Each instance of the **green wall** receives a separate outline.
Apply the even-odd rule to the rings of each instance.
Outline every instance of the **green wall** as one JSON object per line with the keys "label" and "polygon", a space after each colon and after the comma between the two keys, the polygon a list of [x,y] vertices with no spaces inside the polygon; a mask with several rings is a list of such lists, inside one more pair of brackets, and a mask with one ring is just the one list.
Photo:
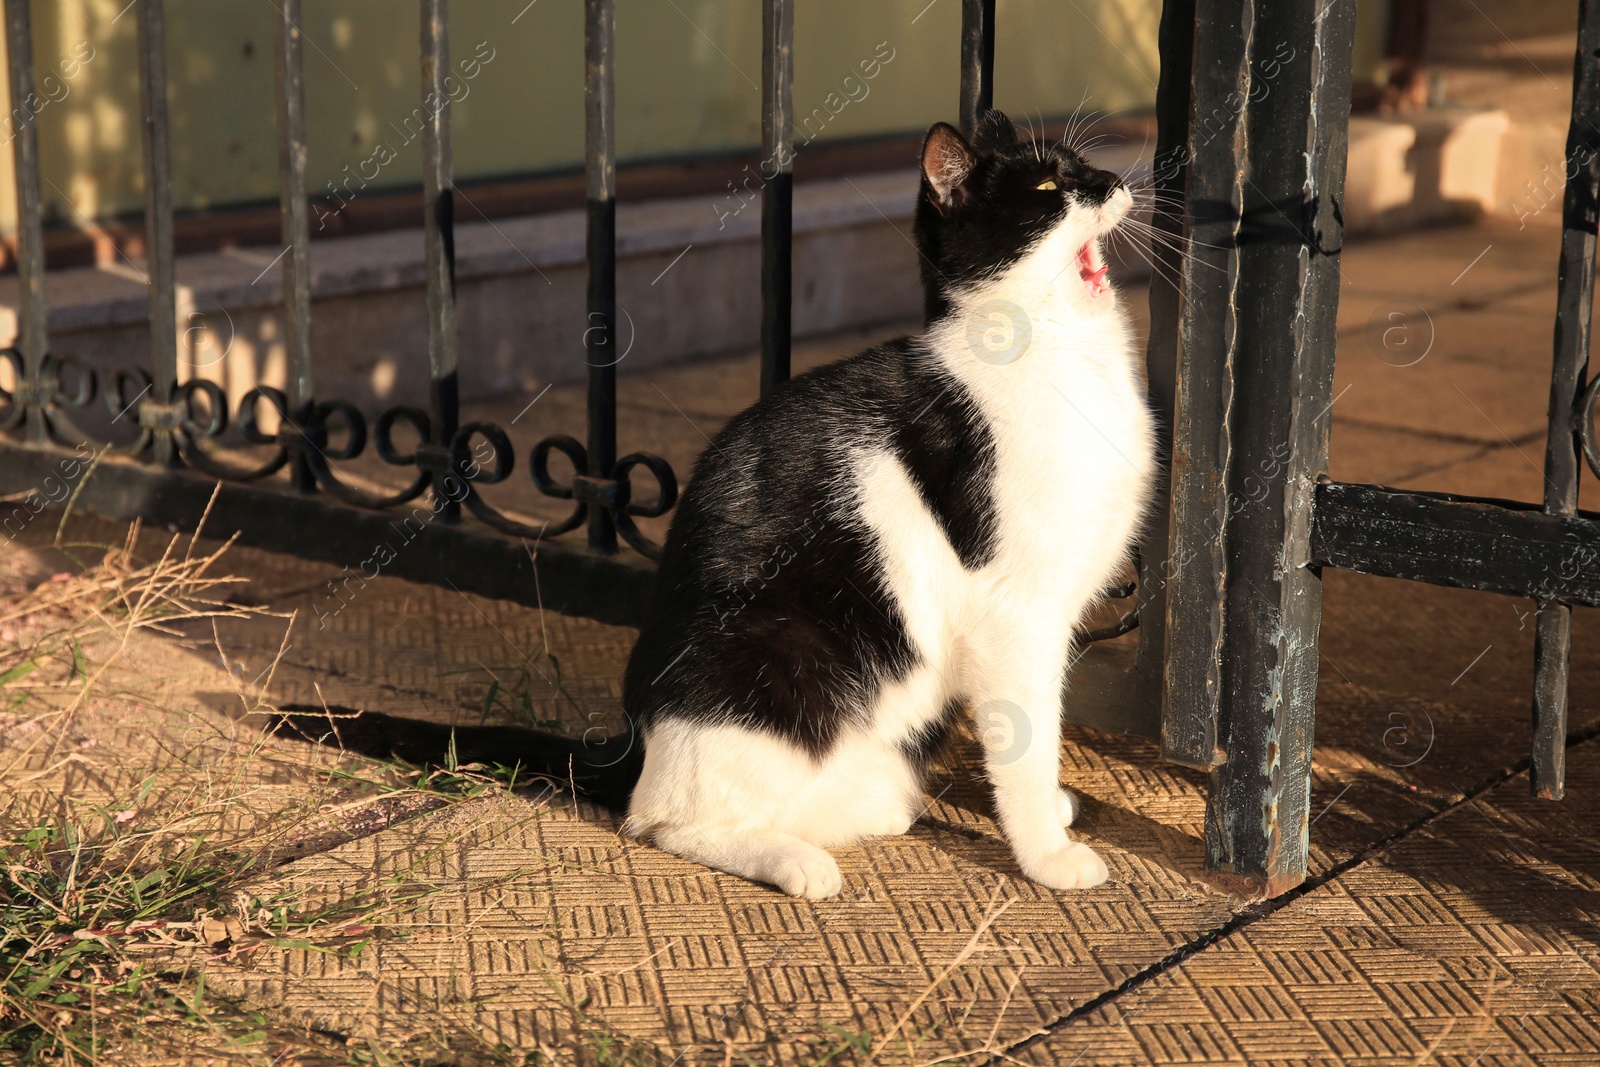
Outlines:
{"label": "green wall", "polygon": [[[451,11],[452,53],[457,62],[479,56],[451,107],[457,176],[466,179],[579,167],[582,161],[582,0],[456,0]],[[618,149],[624,161],[747,148],[759,142],[759,0],[617,0]],[[142,205],[133,14],[124,0],[34,0],[34,62],[42,107],[38,113],[48,222],[84,226],[87,220],[137,213]],[[273,200],[277,189],[272,37],[276,6],[264,0],[166,0],[174,193],[179,210]],[[955,112],[960,0],[800,0],[797,6],[795,103],[802,142],[920,129]],[[303,0],[312,189],[326,192],[335,179],[354,193],[420,182],[420,140],[406,138],[406,120],[418,105],[418,16],[408,0]],[[1079,106],[1112,110],[1147,107],[1155,95],[1157,2],[1144,0],[1000,0],[996,102],[1016,115],[1060,116]],[[0,168],[0,228],[15,228],[8,151]]]}

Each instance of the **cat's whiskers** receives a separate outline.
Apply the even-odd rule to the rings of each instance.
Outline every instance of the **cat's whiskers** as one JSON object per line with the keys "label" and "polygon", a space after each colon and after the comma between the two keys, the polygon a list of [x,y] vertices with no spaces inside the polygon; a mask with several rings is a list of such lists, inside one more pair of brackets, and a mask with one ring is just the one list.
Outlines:
{"label": "cat's whiskers", "polygon": [[1193,238],[1161,229],[1140,219],[1128,218],[1121,224],[1129,227],[1136,232],[1149,237],[1154,241],[1161,242],[1181,251],[1185,246],[1205,248],[1220,251],[1233,251],[1233,246],[1219,245],[1197,240]]}
{"label": "cat's whiskers", "polygon": [[1228,251],[1223,247],[1195,241],[1189,238],[1167,232],[1134,220],[1128,220],[1123,224],[1128,227],[1129,237],[1135,236],[1149,242],[1152,247],[1161,249],[1177,255],[1181,260],[1211,269],[1223,274],[1229,273],[1225,267],[1202,258],[1190,255],[1184,246],[1198,246],[1219,250]]}
{"label": "cat's whiskers", "polygon": [[1105,112],[1092,112],[1074,123],[1064,136],[1063,142],[1069,149],[1076,150],[1076,145],[1093,130],[1098,123],[1108,116]]}
{"label": "cat's whiskers", "polygon": [[1086,86],[1079,104],[1067,121],[1061,140],[1057,143],[1062,146],[1067,146],[1083,108],[1090,98],[1087,86]]}
{"label": "cat's whiskers", "polygon": [[1135,204],[1111,234],[1121,239],[1157,271],[1157,258],[1147,253],[1160,250],[1172,253],[1181,261],[1188,260],[1221,273],[1227,273],[1225,268],[1204,258],[1192,256],[1192,249],[1203,248],[1218,251],[1231,251],[1230,247],[1197,240],[1192,237],[1165,229],[1137,216],[1138,210],[1147,204],[1153,209],[1163,205],[1174,210],[1183,206],[1180,198],[1141,183],[1135,183],[1128,187]]}
{"label": "cat's whiskers", "polygon": [[1080,129],[1074,129],[1071,133],[1072,139],[1067,142],[1067,148],[1082,155],[1082,150],[1079,146],[1088,135],[1102,121],[1109,117],[1110,113],[1100,112],[1092,114]]}
{"label": "cat's whiskers", "polygon": [[1120,241],[1149,266],[1153,275],[1170,284],[1176,284],[1176,279],[1169,271],[1169,265],[1154,256],[1151,249],[1140,243],[1131,231],[1119,227],[1110,234],[1113,241]]}
{"label": "cat's whiskers", "polygon": [[1091,152],[1115,143],[1117,139],[1117,135],[1109,133],[1103,133],[1096,136],[1075,149],[1079,155],[1087,156]]}
{"label": "cat's whiskers", "polygon": [[1156,187],[1151,179],[1141,179],[1126,186],[1135,201],[1135,209],[1148,206],[1152,215],[1156,214],[1158,209],[1166,209],[1163,213],[1183,216],[1188,206],[1184,197],[1180,194]]}
{"label": "cat's whiskers", "polygon": [[1033,120],[1031,116],[1024,116],[1027,123],[1028,137],[1028,146],[1032,149],[1037,163],[1044,164],[1044,159],[1040,147],[1039,137],[1042,133],[1042,117],[1040,134],[1035,134],[1033,126]]}

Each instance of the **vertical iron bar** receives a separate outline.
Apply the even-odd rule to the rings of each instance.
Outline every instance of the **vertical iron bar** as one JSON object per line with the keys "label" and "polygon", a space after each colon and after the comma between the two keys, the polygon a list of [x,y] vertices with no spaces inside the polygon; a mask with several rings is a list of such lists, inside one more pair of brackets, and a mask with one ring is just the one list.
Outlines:
{"label": "vertical iron bar", "polygon": [[[7,61],[9,66],[13,157],[16,180],[17,225],[17,263],[20,299],[17,344],[23,356],[23,377],[37,383],[42,379],[43,362],[48,346],[48,327],[44,288],[46,268],[42,232],[39,159],[35,120],[30,9],[30,0],[5,0]],[[44,444],[48,438],[48,426],[42,414],[25,419],[27,440],[34,445]]]}
{"label": "vertical iron bar", "polygon": [[[423,146],[425,214],[425,250],[432,410],[435,446],[449,447],[458,427],[457,339],[453,213],[452,163],[446,80],[450,71],[448,32],[448,0],[421,0],[421,59],[424,124]],[[446,472],[435,472],[432,489],[439,517],[449,523],[460,519],[459,495],[445,492]]]}
{"label": "vertical iron bar", "polygon": [[1535,636],[1535,678],[1532,705],[1532,756],[1530,768],[1530,788],[1534,795],[1545,799],[1560,800],[1564,794],[1564,774],[1568,711],[1568,683],[1571,643],[1571,606],[1553,601],[1538,601]]}
{"label": "vertical iron bar", "polygon": [[1306,871],[1321,594],[1320,574],[1309,565],[1314,488],[1326,471],[1334,359],[1343,199],[1356,4],[1256,1],[1248,49],[1252,84],[1268,90],[1243,96],[1247,140],[1236,164],[1244,178],[1244,207],[1237,293],[1237,357],[1227,489],[1235,501],[1226,534],[1222,691],[1219,728],[1227,761],[1212,772],[1206,819],[1207,863],[1215,880],[1250,896],[1273,896],[1303,881]]}
{"label": "vertical iron bar", "polygon": [[[163,8],[162,0],[141,0],[137,9],[137,39],[145,193],[145,236],[149,299],[151,395],[140,403],[141,414],[151,404],[159,405],[174,402],[177,383],[177,345],[170,158]],[[169,432],[154,433],[155,461],[171,467],[179,462],[176,437]]]}
{"label": "vertical iron bar", "polygon": [[1182,294],[1176,337],[1170,523],[1163,576],[1167,611],[1163,698],[1162,745],[1165,758],[1204,770],[1221,763],[1217,727],[1222,690],[1223,603],[1226,568],[1224,546],[1230,512],[1227,479],[1232,450],[1228,428],[1235,388],[1240,232],[1244,193],[1240,161],[1245,158],[1244,102],[1249,89],[1250,59],[1248,48],[1253,20],[1252,0],[1197,0],[1193,33],[1193,107],[1181,160],[1188,168],[1185,254],[1178,272]]}
{"label": "vertical iron bar", "polygon": [[[1196,25],[1196,0],[1168,0],[1163,6],[1159,31],[1160,73],[1156,102],[1157,144],[1153,163],[1154,203],[1152,225],[1172,239],[1152,243],[1148,251],[1156,264],[1149,286],[1150,332],[1147,353],[1147,379],[1151,404],[1156,413],[1159,454],[1170,461],[1172,455],[1181,296],[1178,279],[1185,266],[1180,243],[1188,223],[1182,207],[1187,186],[1192,67]],[[1166,649],[1171,485],[1159,484],[1140,543],[1138,594],[1138,649],[1130,683],[1134,689],[1129,702],[1143,722],[1155,725],[1161,713]]]}
{"label": "vertical iron bar", "polygon": [[763,63],[762,88],[762,244],[761,395],[766,396],[791,376],[793,106],[792,101],[794,0],[764,0],[762,33]]}
{"label": "vertical iron bar", "polygon": [[[301,33],[301,0],[279,0],[280,21],[275,36],[275,67],[278,96],[281,236],[286,246],[282,270],[284,295],[288,414],[304,430],[311,422],[313,399],[313,371],[311,351],[311,277],[309,259],[309,211],[307,181],[307,155]],[[303,492],[312,492],[317,484],[305,453],[293,450],[290,456],[289,478],[292,485]]]}
{"label": "vertical iron bar", "polygon": [[[597,479],[611,478],[616,462],[615,262],[616,256],[615,199],[614,0],[585,0],[586,117],[585,132],[588,287],[585,340],[588,381],[587,475]],[[617,542],[613,518],[607,508],[592,502],[588,510],[588,545],[597,552],[615,553]]]}
{"label": "vertical iron bar", "polygon": [[[1568,178],[1565,193],[1545,471],[1545,512],[1569,517],[1577,512],[1579,480],[1579,401],[1585,389],[1595,280],[1596,216],[1600,201],[1600,73],[1595,60],[1600,54],[1600,1],[1581,0],[1572,109],[1567,146]],[[1536,796],[1557,800],[1563,796],[1571,634],[1571,606],[1543,599],[1539,602],[1535,646],[1536,673],[1532,706],[1533,734],[1530,786]]]}
{"label": "vertical iron bar", "polygon": [[981,114],[993,106],[993,76],[994,52],[995,0],[962,0],[961,65],[959,120],[962,133],[971,138]]}

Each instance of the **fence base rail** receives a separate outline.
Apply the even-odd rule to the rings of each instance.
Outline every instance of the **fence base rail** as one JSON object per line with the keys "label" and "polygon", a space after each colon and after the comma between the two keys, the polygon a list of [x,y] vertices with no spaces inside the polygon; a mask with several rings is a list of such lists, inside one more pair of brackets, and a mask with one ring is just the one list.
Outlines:
{"label": "fence base rail", "polygon": [[1312,539],[1313,563],[1363,573],[1579,605],[1600,606],[1600,514],[1585,511],[1570,517],[1549,514],[1534,506],[1501,500],[1399,490],[1373,485],[1331,482],[1317,486]]}
{"label": "fence base rail", "polygon": [[[452,523],[440,517],[421,522],[404,509],[381,511],[356,508],[324,496],[308,496],[286,488],[228,482],[125,460],[105,459],[74,482],[74,506],[112,520],[133,520],[189,531],[197,530],[204,515],[206,535],[223,538],[238,532],[240,543],[342,566],[348,572],[331,583],[330,595],[337,597],[347,577],[358,583],[382,575],[453,588],[462,592],[588,617],[613,625],[640,625],[657,569],[649,560],[628,552],[605,556],[563,541],[539,542],[499,535],[478,524]],[[62,463],[83,459],[71,451],[21,446],[0,440],[0,494],[24,494],[62,479]],[[9,539],[21,532],[14,523],[4,529]],[[416,510],[427,516],[430,508],[423,502]],[[0,526],[12,512],[0,511]]]}

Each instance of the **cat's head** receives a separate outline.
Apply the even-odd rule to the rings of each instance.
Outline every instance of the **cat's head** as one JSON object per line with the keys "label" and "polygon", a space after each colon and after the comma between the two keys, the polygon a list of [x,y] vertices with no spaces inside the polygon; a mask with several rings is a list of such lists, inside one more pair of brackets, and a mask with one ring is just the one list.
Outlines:
{"label": "cat's head", "polygon": [[1011,121],[997,110],[985,112],[970,142],[952,126],[941,122],[930,129],[922,148],[922,179],[915,224],[930,322],[967,297],[995,294],[1011,289],[1037,297],[1050,292],[1088,310],[1113,303],[1100,240],[1126,217],[1133,201],[1119,175],[1097,168],[1064,144],[1020,139]]}

